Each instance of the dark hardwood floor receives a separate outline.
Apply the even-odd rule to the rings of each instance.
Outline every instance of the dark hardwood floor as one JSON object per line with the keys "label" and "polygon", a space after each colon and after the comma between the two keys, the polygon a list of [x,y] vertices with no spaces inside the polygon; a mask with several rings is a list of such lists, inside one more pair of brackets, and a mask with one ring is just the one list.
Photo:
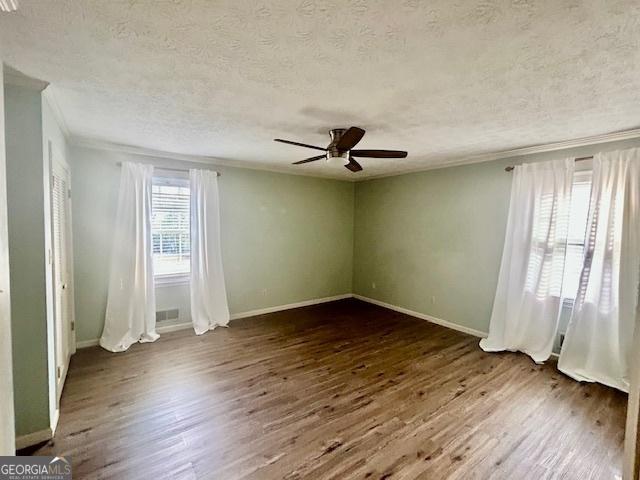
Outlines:
{"label": "dark hardwood floor", "polygon": [[76,479],[302,479],[394,478],[449,479],[613,479],[620,471],[623,443],[626,395],[598,384],[580,384],[560,374],[553,364],[539,366],[520,354],[486,354],[478,346],[478,339],[414,318],[354,300],[348,300],[234,321],[228,329],[217,329],[197,338],[191,330],[165,334],[154,344],[134,345],[128,352],[114,355],[97,347],[81,350],[74,356],[63,395],[60,421],[54,444],[41,447],[35,454],[71,455]]}

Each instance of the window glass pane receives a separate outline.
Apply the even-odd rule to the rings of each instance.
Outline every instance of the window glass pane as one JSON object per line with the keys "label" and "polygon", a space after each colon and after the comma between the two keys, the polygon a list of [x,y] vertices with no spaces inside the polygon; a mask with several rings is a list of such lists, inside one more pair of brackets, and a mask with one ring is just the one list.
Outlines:
{"label": "window glass pane", "polygon": [[586,231],[588,219],[591,189],[591,172],[578,172],[573,183],[572,194],[567,251],[562,284],[562,297],[570,299],[575,299],[579,284],[580,277],[582,269],[585,244]]}
{"label": "window glass pane", "polygon": [[185,186],[183,180],[177,179],[173,185],[170,179],[162,178],[154,181],[152,188],[152,231],[154,270],[156,276],[182,274],[190,273],[190,227],[189,223],[190,205],[190,189]]}

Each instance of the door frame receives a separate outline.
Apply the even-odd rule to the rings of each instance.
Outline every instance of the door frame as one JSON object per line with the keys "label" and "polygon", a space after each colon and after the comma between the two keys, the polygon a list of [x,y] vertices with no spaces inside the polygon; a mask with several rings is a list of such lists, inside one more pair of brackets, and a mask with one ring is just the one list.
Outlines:
{"label": "door frame", "polygon": [[640,347],[640,328],[636,322],[636,328],[634,334],[634,338],[630,371],[630,383],[627,407],[627,416],[625,432],[625,438],[623,462],[623,480],[640,480]]}
{"label": "door frame", "polygon": [[68,183],[67,211],[65,213],[66,224],[65,247],[67,251],[68,277],[66,288],[69,306],[67,332],[67,350],[70,358],[76,351],[74,285],[74,276],[72,230],[71,181],[71,171],[65,156],[54,147],[49,140],[48,144],[49,170],[49,196],[50,236],[50,247],[49,258],[52,294],[52,329],[53,335],[52,354],[50,358],[54,360],[51,366],[54,390],[51,394],[55,403],[56,415],[59,410],[59,403],[68,370],[68,363],[61,373],[60,381],[58,383],[56,339],[58,285],[56,281],[57,272],[54,260],[56,254],[55,249],[53,216],[54,194],[54,173],[60,169],[64,170]]}

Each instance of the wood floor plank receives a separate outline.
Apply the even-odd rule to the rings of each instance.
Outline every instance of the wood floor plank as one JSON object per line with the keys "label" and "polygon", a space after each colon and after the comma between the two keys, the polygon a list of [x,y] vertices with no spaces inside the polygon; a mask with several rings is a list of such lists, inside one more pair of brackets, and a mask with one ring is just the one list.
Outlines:
{"label": "wood floor plank", "polygon": [[626,395],[598,384],[579,384],[559,373],[553,363],[538,366],[522,354],[488,354],[479,349],[477,338],[355,300],[347,300],[234,321],[228,329],[218,329],[198,337],[188,330],[166,334],[153,344],[134,345],[127,353],[113,354],[96,347],[78,351],[72,361],[62,399],[60,423],[55,440],[32,453],[72,456],[75,478],[170,479],[413,479],[610,479],[621,472]]}

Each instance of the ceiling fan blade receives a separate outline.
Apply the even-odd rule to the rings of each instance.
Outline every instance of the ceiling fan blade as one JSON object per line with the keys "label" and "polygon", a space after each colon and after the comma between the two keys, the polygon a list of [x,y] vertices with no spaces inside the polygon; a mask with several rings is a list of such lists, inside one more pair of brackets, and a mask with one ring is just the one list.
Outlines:
{"label": "ceiling fan blade", "polygon": [[349,159],[349,163],[345,165],[346,168],[355,173],[360,171],[364,169],[363,168],[354,158],[350,157]]}
{"label": "ceiling fan blade", "polygon": [[336,148],[341,151],[346,151],[350,150],[361,140],[365,133],[365,130],[361,129],[362,128],[352,126],[344,133],[336,145]]}
{"label": "ceiling fan blade", "polygon": [[300,161],[294,162],[292,163],[295,165],[307,163],[326,158],[326,155],[318,155],[320,156],[311,157]]}
{"label": "ceiling fan blade", "polygon": [[403,158],[407,157],[407,151],[385,150],[351,150],[350,154],[355,157],[383,158]]}
{"label": "ceiling fan blade", "polygon": [[303,147],[310,148],[323,151],[326,151],[326,148],[319,147],[302,143],[291,141],[280,139],[274,139],[274,141],[289,144]]}

